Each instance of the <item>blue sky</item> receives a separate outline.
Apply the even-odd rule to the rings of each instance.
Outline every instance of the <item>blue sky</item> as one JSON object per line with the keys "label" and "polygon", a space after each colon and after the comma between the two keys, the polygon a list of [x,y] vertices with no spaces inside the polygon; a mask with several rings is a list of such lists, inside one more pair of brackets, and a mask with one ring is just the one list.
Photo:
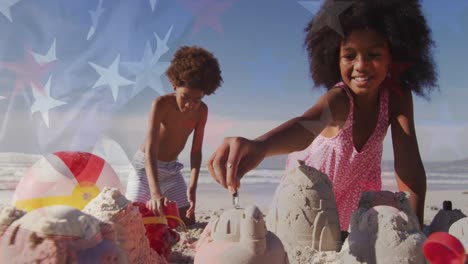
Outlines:
{"label": "blue sky", "polygon": [[[98,0],[82,1],[60,0],[1,0],[0,5],[0,123],[0,152],[48,153],[60,150],[90,150],[104,137],[120,145],[129,158],[145,136],[148,111],[152,100],[162,93],[171,92],[171,87],[163,73],[177,48],[183,45],[200,45],[213,52],[220,62],[224,83],[216,94],[205,98],[210,110],[204,154],[205,161],[224,136],[238,135],[253,138],[294,116],[302,114],[325,91],[314,88],[308,72],[307,56],[303,47],[304,29],[311,17],[314,6],[319,6],[320,1],[261,0],[206,0],[200,1],[178,0]],[[432,94],[430,101],[415,97],[415,117],[421,153],[424,160],[452,160],[468,158],[468,141],[464,136],[468,131],[468,119],[466,115],[468,56],[465,46],[468,41],[468,2],[463,0],[440,1],[426,0],[421,3],[436,44],[435,59],[438,67],[440,91]],[[392,159],[390,140],[385,141],[384,159]],[[190,144],[186,148],[179,158],[187,162]]]}

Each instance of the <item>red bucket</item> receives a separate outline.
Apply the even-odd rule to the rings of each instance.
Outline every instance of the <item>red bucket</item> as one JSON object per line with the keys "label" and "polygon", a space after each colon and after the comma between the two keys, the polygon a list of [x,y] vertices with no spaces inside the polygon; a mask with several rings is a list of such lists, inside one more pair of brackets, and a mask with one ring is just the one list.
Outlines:
{"label": "red bucket", "polygon": [[424,255],[428,261],[432,264],[464,264],[466,260],[466,255],[463,244],[455,237],[445,232],[434,232],[428,237],[423,246]]}
{"label": "red bucket", "polygon": [[179,210],[178,209],[177,202],[173,201],[167,203],[163,210],[166,216],[168,226],[173,229],[177,227],[179,224],[183,223],[180,218]]}
{"label": "red bucket", "polygon": [[[141,215],[146,232],[150,247],[156,251],[161,255],[168,259],[171,252],[171,248],[178,242],[180,238],[179,234],[171,229],[168,224],[168,219],[164,217],[156,216],[155,217],[154,213],[147,208],[145,203],[137,202],[133,202],[134,206],[138,207]],[[173,214],[171,210],[168,210],[169,213]],[[164,210],[166,211],[166,207]]]}

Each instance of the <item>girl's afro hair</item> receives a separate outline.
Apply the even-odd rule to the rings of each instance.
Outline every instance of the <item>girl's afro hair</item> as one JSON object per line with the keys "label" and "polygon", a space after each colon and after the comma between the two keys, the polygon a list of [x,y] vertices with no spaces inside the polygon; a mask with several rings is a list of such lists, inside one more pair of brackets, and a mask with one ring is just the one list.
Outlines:
{"label": "girl's afro hair", "polygon": [[[434,43],[431,37],[431,32],[422,13],[420,3],[416,0],[364,0],[342,1],[326,0],[319,11],[309,23],[305,30],[306,36],[304,44],[306,48],[310,64],[310,70],[315,86],[324,86],[328,89],[332,88],[335,84],[341,81],[339,66],[339,51],[341,43],[351,31],[358,29],[372,29],[383,34],[387,38],[391,51],[393,64],[398,63],[403,63],[411,65],[400,77],[400,86],[404,89],[410,89],[420,96],[427,97],[434,87],[438,87],[435,66],[432,55],[432,50]],[[333,18],[340,23],[333,24]]]}

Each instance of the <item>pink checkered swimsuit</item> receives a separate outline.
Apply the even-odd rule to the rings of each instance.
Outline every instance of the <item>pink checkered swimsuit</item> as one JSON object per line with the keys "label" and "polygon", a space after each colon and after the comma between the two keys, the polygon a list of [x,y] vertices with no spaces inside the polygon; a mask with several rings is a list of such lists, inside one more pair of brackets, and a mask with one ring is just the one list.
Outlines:
{"label": "pink checkered swimsuit", "polygon": [[388,111],[388,89],[381,89],[379,96],[379,101],[380,105],[378,121],[376,127],[366,143],[359,153],[354,146],[352,133],[353,129],[353,113],[354,107],[353,98],[349,89],[343,82],[336,85],[344,88],[350,100],[350,108],[348,116],[342,129],[334,136],[330,138],[319,135],[314,139],[311,145],[304,150],[298,152],[294,152],[289,155],[286,164],[286,171],[298,165],[297,160],[304,160],[306,164],[319,170],[328,175],[333,185],[333,190],[336,201],[338,211],[341,230],[348,230],[350,219],[353,212],[357,207],[362,191],[376,191],[381,190],[381,162],[383,147],[383,141],[386,135],[389,124]]}

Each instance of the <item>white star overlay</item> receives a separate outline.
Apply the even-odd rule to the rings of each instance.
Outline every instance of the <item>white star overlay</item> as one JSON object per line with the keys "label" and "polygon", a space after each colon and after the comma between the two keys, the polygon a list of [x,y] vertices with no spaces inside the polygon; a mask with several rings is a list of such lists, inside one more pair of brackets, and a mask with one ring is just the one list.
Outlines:
{"label": "white star overlay", "polygon": [[[352,1],[334,1],[331,5],[327,7],[325,11],[327,14],[327,18],[323,25],[319,25],[319,28],[326,26],[330,27],[332,29],[342,37],[344,37],[344,33],[340,22],[339,15],[347,9],[352,5]],[[314,15],[318,10],[317,6],[321,6],[321,1],[300,1],[299,3],[308,10]]]}
{"label": "white star overlay", "polygon": [[51,76],[49,78],[44,88],[45,94],[39,92],[39,88],[32,83],[31,84],[34,99],[34,103],[31,106],[31,113],[40,112],[41,115],[47,127],[49,127],[49,110],[68,103],[54,99],[50,95]]}
{"label": "white star overlay", "polygon": [[[10,117],[10,112],[12,107],[11,100],[10,103],[9,102],[6,112],[2,115],[4,116],[3,121],[0,128],[0,141],[2,141],[4,139],[6,131],[7,124]],[[7,98],[6,97],[0,96],[0,101],[1,101]]]}
{"label": "white star overlay", "polygon": [[114,164],[125,165],[132,169],[131,162],[128,157],[129,157],[125,152],[123,147],[115,140],[107,136],[101,136],[97,141],[93,148],[91,152],[92,153],[102,158],[107,162],[113,167]]}
{"label": "white star overlay", "polygon": [[164,62],[154,61],[154,56],[151,49],[149,42],[146,43],[146,44],[141,62],[128,62],[123,64],[128,70],[131,74],[136,75],[135,85],[132,94],[132,98],[138,94],[147,87],[149,87],[155,91],[160,95],[165,94],[163,84],[160,76],[163,75],[166,70],[169,66],[169,62]]}
{"label": "white star overlay", "polygon": [[311,1],[298,1],[298,3],[304,7],[306,9],[313,15],[315,15],[320,8],[323,2],[323,0],[315,0]]}
{"label": "white star overlay", "polygon": [[158,0],[149,0],[149,2],[151,6],[152,12],[154,12],[157,1]]}
{"label": "white star overlay", "polygon": [[57,60],[56,53],[56,40],[55,38],[52,44],[47,53],[47,54],[44,55],[33,52],[31,52],[32,55],[37,62],[41,65],[43,65],[51,62]]}
{"label": "white star overlay", "polygon": [[300,121],[299,123],[316,137],[321,133],[328,120],[333,120],[333,117],[328,103],[327,103],[322,112],[319,120],[307,121]]}
{"label": "white star overlay", "polygon": [[109,67],[105,68],[99,65],[89,62],[90,66],[93,67],[100,76],[99,80],[93,85],[92,89],[98,87],[102,85],[108,85],[111,89],[114,100],[115,102],[118,96],[119,86],[124,86],[133,84],[134,82],[127,79],[123,77],[119,74],[120,54],[119,54]]}
{"label": "white star overlay", "polygon": [[22,0],[1,0],[0,3],[0,13],[2,13],[10,22],[14,22],[12,21],[11,12],[11,7],[20,1]]}
{"label": "white star overlay", "polygon": [[95,34],[100,17],[104,11],[105,9],[102,8],[102,1],[104,0],[99,0],[99,3],[97,8],[96,9],[96,10],[89,11],[91,18],[92,24],[88,32],[87,36],[87,40],[88,40]]}
{"label": "white star overlay", "polygon": [[155,61],[159,61],[160,57],[166,53],[169,49],[168,45],[167,44],[168,41],[172,32],[173,26],[172,24],[165,36],[164,39],[161,39],[155,32],[154,35],[155,36],[157,43],[157,47],[154,56],[153,60]]}

